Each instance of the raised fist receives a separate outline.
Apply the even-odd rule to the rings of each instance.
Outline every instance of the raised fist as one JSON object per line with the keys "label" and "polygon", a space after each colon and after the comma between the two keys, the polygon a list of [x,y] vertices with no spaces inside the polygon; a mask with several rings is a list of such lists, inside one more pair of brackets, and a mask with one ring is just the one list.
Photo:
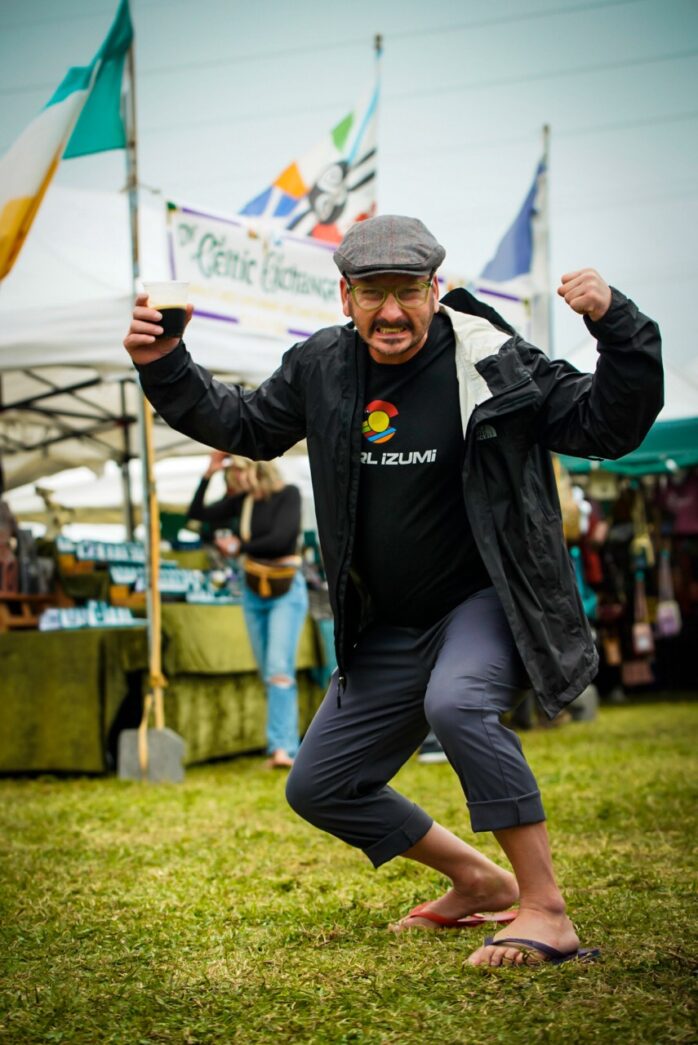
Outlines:
{"label": "raised fist", "polygon": [[610,287],[595,269],[586,268],[563,275],[557,292],[573,310],[579,314],[588,315],[591,320],[595,322],[599,320],[604,316],[611,304],[612,294]]}

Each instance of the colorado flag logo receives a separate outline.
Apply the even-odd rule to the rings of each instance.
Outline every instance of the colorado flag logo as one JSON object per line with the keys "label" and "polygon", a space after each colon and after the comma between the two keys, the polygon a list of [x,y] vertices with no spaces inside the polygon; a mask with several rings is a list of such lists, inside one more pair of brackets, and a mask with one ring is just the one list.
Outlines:
{"label": "colorado flag logo", "polygon": [[371,443],[377,444],[384,443],[390,440],[396,432],[396,428],[391,425],[391,419],[398,415],[398,410],[394,405],[386,401],[374,400],[364,407],[364,420],[362,426],[362,431],[365,438]]}

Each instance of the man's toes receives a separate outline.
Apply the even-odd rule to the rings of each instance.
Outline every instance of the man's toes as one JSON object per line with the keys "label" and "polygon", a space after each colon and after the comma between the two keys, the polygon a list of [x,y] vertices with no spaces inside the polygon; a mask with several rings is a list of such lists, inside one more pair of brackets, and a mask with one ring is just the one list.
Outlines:
{"label": "man's toes", "polygon": [[486,965],[490,965],[490,953],[494,948],[484,946],[479,948],[468,957],[468,963],[475,966]]}
{"label": "man's toes", "polygon": [[489,949],[489,965],[492,967],[499,967],[514,964],[514,959],[517,952],[511,948],[493,947]]}
{"label": "man's toes", "polygon": [[472,965],[483,965],[495,968],[511,965],[517,965],[524,964],[526,960],[526,956],[520,951],[512,947],[485,946],[480,948],[468,958],[468,963]]}

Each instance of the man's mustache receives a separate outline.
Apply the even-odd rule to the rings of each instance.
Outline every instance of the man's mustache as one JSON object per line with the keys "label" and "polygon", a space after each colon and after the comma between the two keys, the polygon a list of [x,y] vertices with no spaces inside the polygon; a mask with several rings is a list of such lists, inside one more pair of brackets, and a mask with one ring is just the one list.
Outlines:
{"label": "man's mustache", "polygon": [[388,328],[397,331],[405,331],[412,332],[413,329],[412,324],[406,321],[402,321],[397,323],[390,323],[378,320],[374,320],[372,324],[371,332],[374,333],[380,328]]}

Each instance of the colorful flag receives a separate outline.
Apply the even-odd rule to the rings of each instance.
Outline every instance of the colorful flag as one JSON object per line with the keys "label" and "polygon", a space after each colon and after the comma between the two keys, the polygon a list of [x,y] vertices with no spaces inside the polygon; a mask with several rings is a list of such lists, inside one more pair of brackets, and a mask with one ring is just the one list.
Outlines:
{"label": "colorful flag", "polygon": [[125,57],[134,37],[127,0],[121,0],[113,26],[89,66],[71,68],[45,107],[19,137],[0,161],[0,281],[8,274],[14,264],[61,158],[69,158],[124,147],[126,140],[120,109],[122,76]]}
{"label": "colorful flag", "polygon": [[339,242],[350,225],[375,214],[376,158],[376,133],[379,88],[377,84],[368,97],[334,127],[326,137],[300,159],[289,165],[266,190],[252,200],[239,212],[243,215],[262,219],[273,227],[302,235],[312,236],[332,243]]}
{"label": "colorful flag", "polygon": [[[501,240],[493,257],[485,267],[475,285],[477,294],[493,299],[489,302],[496,308],[500,307],[503,315],[537,346],[548,352],[551,348],[550,325],[550,295],[547,202],[547,160],[545,156],[538,164],[532,184],[515,219]],[[507,313],[507,301],[516,309],[516,301],[524,305],[526,315],[525,322]]]}

